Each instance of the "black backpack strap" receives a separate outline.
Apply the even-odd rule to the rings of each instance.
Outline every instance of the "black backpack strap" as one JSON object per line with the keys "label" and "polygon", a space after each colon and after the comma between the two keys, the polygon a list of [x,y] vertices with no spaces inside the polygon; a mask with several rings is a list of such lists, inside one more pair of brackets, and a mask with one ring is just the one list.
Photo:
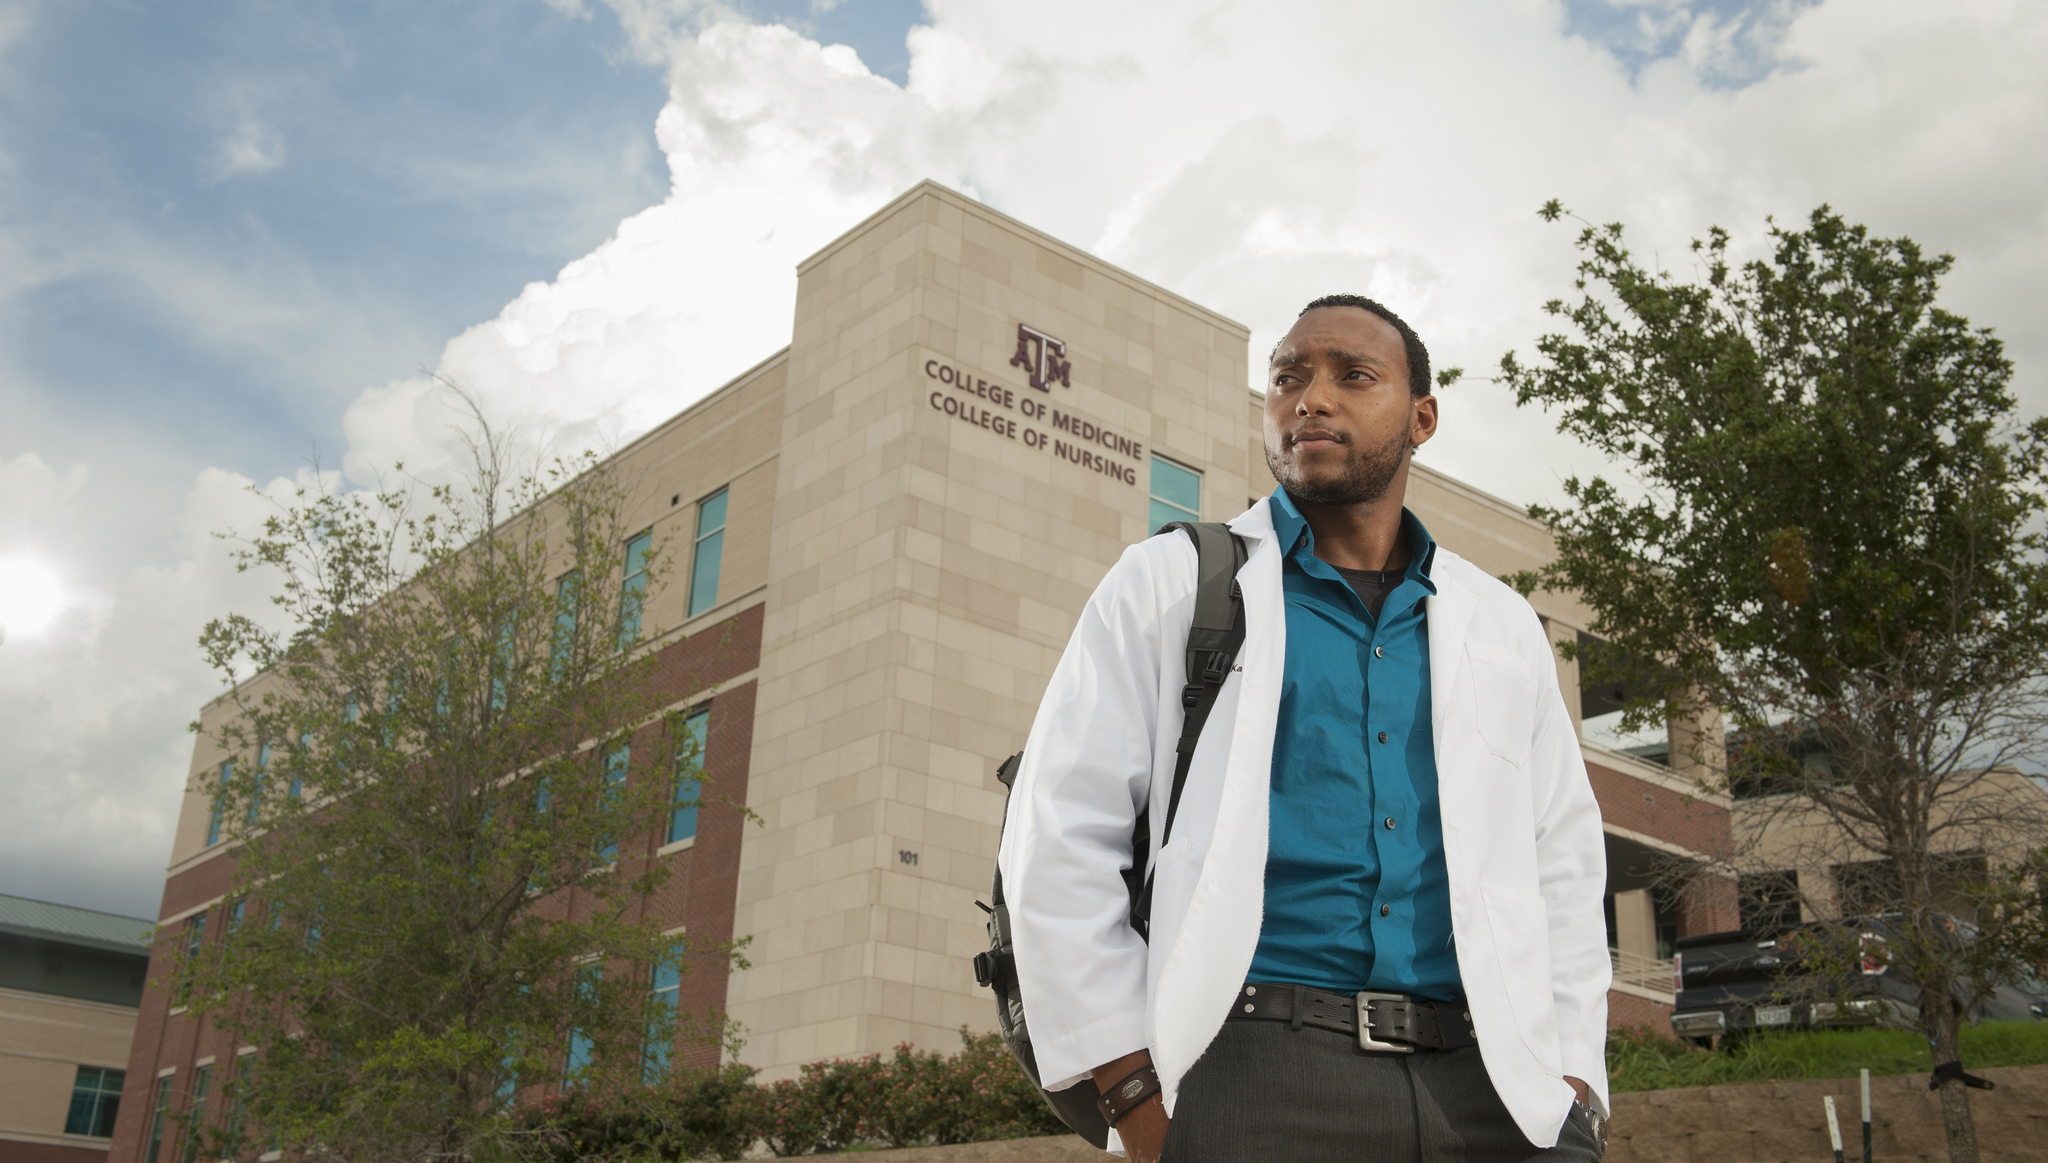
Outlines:
{"label": "black backpack strap", "polygon": [[[1184,714],[1161,845],[1169,840],[1197,743],[1245,637],[1244,602],[1236,577],[1248,558],[1247,543],[1222,523],[1175,522],[1162,527],[1160,533],[1177,529],[1189,535],[1199,555],[1196,600],[1186,647],[1186,678],[1181,700]],[[1128,879],[1144,878],[1133,894],[1132,924],[1140,933],[1149,936],[1149,914],[1152,880],[1149,859],[1149,810],[1141,813],[1134,841],[1134,863]]]}
{"label": "black backpack strap", "polygon": [[1178,523],[1164,527],[1181,529],[1194,540],[1198,554],[1198,582],[1195,607],[1186,648],[1187,684],[1182,691],[1183,728],[1176,746],[1176,766],[1161,843],[1163,848],[1170,836],[1198,740],[1246,635],[1243,600],[1236,576],[1248,557],[1245,542],[1222,523]]}

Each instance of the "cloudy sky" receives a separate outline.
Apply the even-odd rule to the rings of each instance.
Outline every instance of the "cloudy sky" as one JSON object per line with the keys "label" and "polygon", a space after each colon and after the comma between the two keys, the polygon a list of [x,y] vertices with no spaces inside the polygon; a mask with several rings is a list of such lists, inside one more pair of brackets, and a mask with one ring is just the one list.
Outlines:
{"label": "cloudy sky", "polygon": [[[1968,0],[1446,0],[1425,6],[1360,0],[1038,0],[762,0],[730,8],[687,0],[354,1],[0,0],[0,565],[32,559],[60,576],[69,604],[49,627],[0,642],[0,891],[153,916],[191,742],[184,725],[213,690],[193,643],[205,618],[262,600],[210,534],[260,513],[248,485],[281,490],[316,462],[359,484],[399,460],[430,471],[449,454],[448,414],[428,372],[473,386],[496,416],[571,445],[630,438],[787,342],[796,262],[918,180],[929,176],[1249,324],[1262,347],[1312,295],[1344,288],[1381,296],[1417,323],[1439,361],[1482,374],[1541,330],[1540,302],[1569,290],[1571,229],[1533,214],[1553,195],[1593,219],[1627,221],[1640,252],[1684,270],[1687,240],[1719,222],[1753,253],[1767,215],[1794,222],[1820,203],[1958,258],[1946,300],[2011,344],[2027,413],[2048,409],[2048,82],[2048,6]],[[1553,497],[1562,476],[1598,465],[1477,379],[1451,391],[1430,463],[1518,503]]]}

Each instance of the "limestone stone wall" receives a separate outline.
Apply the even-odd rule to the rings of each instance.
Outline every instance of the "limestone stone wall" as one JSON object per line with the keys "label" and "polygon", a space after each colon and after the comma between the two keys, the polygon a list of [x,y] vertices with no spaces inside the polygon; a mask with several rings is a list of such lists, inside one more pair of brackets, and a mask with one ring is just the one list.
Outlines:
{"label": "limestone stone wall", "polygon": [[[987,894],[1005,797],[993,769],[1022,743],[1041,694],[1087,595],[1124,549],[1148,533],[1149,458],[1155,452],[1203,472],[1202,517],[1221,520],[1241,511],[1247,488],[1242,430],[1247,329],[929,183],[913,190],[801,266],[785,390],[749,804],[763,819],[743,847],[735,932],[751,934],[750,967],[730,980],[728,1012],[746,1027],[743,1060],[779,1078],[806,1061],[884,1050],[904,1041],[950,1051],[961,1027],[992,1028],[993,1002],[973,981],[969,958],[986,943],[976,899]],[[1063,342],[1069,381],[1034,390],[1015,357],[1023,325]]]}

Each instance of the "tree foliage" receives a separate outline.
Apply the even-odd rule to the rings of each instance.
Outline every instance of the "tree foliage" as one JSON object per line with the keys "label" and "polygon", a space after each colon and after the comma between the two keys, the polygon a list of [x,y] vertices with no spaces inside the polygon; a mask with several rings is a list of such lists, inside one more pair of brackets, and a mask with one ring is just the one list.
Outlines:
{"label": "tree foliage", "polygon": [[[1565,329],[1540,338],[1534,363],[1505,355],[1500,372],[1519,402],[1555,410],[1560,428],[1616,460],[1627,476],[1568,480],[1566,505],[1530,509],[1556,535],[1557,558],[1522,584],[1578,593],[1592,609],[1599,642],[1576,653],[1588,681],[1629,689],[1626,726],[1728,717],[1730,747],[1692,735],[1690,766],[1744,801],[1752,841],[1793,830],[1810,846],[1801,862],[1877,871],[1858,908],[1902,916],[1890,966],[1918,983],[1938,1062],[1957,1058],[1953,995],[1967,1001],[2040,958],[2042,797],[2005,764],[2039,742],[2048,651],[2048,564],[2042,533],[2048,422],[2017,418],[2011,364],[1994,334],[1937,305],[1938,283],[1953,265],[1906,238],[1879,239],[1823,205],[1799,230],[1772,225],[1768,256],[1736,263],[1722,228],[1693,244],[1694,278],[1648,269],[1627,249],[1620,224],[1583,228],[1574,297],[1545,305]],[[1960,1083],[1943,1088],[1956,1158],[1975,1158]],[[1977,940],[1956,939],[1959,913]],[[1552,222],[1566,213],[1555,201],[1541,212]]]}
{"label": "tree foliage", "polygon": [[212,1132],[224,1155],[246,1159],[279,1144],[304,1157],[371,1161],[487,1157],[507,1147],[505,1114],[522,1091],[604,1075],[660,1074],[682,1016],[650,1002],[648,975],[659,965],[681,973],[693,953],[643,914],[665,871],[647,843],[676,804],[677,770],[696,764],[692,736],[663,717],[684,695],[654,682],[652,652],[637,649],[644,598],[665,574],[662,546],[645,544],[628,577],[625,488],[592,458],[507,480],[503,442],[482,428],[470,477],[460,485],[348,493],[304,487],[240,547],[239,567],[275,571],[281,631],[240,613],[207,624],[201,645],[227,688],[210,730],[232,759],[214,787],[214,829],[235,848],[234,887],[216,922],[228,930],[183,970],[190,1007],[257,1051],[226,1080],[237,1115]]}

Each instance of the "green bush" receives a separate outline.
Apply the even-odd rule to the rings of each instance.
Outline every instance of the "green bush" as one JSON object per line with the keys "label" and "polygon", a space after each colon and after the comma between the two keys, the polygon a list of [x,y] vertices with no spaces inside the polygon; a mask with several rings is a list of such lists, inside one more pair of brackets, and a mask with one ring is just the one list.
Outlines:
{"label": "green bush", "polygon": [[[1866,1068],[1876,1075],[1930,1072],[1933,1065],[1924,1035],[1910,1030],[1872,1028],[1758,1033],[1731,1040],[1719,1050],[1707,1050],[1651,1029],[1636,1027],[1610,1031],[1607,1054],[1611,1089],[1616,1092],[1785,1080],[1853,1077]],[[1962,1028],[1962,1059],[1970,1069],[2048,1062],[2048,1022],[1986,1022]]]}
{"label": "green bush", "polygon": [[807,1064],[797,1078],[757,1084],[750,1068],[732,1064],[715,1071],[676,1069],[669,1080],[656,1087],[624,1086],[571,1092],[521,1110],[518,1131],[531,1148],[526,1154],[552,1163],[592,1163],[597,1160],[668,1161],[738,1158],[758,1141],[780,1158],[876,1147],[901,1147],[1008,1139],[1060,1133],[1066,1131],[996,1034],[972,1035],[962,1030],[963,1048],[951,1056],[900,1045],[889,1060],[877,1055]]}
{"label": "green bush", "polygon": [[733,1063],[715,1070],[676,1070],[660,1086],[570,1091],[521,1109],[516,1121],[520,1137],[530,1146],[523,1154],[553,1163],[583,1163],[590,1160],[648,1160],[739,1159],[761,1135],[759,1114],[752,1100],[754,1069]]}

